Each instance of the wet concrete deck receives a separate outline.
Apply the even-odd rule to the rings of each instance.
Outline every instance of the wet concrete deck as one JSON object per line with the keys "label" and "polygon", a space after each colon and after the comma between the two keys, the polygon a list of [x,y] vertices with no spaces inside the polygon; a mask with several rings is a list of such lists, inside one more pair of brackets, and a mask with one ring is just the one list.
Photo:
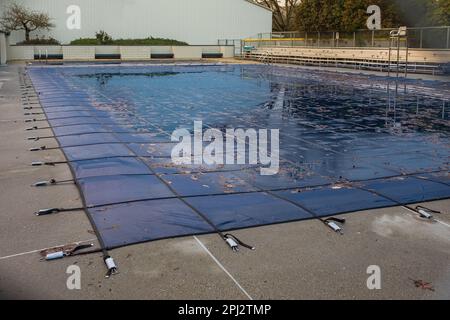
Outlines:
{"label": "wet concrete deck", "polygon": [[[24,65],[11,65],[0,69],[0,298],[53,299],[334,299],[450,299],[450,200],[427,203],[427,207],[445,212],[436,217],[440,222],[423,221],[404,208],[373,210],[346,215],[345,235],[337,235],[317,221],[297,222],[237,231],[236,235],[257,247],[255,251],[242,250],[237,254],[230,251],[217,235],[178,238],[131,246],[110,251],[120,269],[120,274],[108,279],[104,279],[105,269],[101,254],[72,257],[52,262],[41,262],[38,250],[79,241],[96,242],[90,224],[83,211],[38,217],[32,213],[38,209],[49,207],[75,207],[81,204],[77,188],[71,184],[42,188],[29,187],[33,182],[49,178],[66,179],[71,177],[68,167],[64,165],[53,167],[30,167],[32,161],[62,159],[62,153],[54,150],[35,153],[26,150],[40,143],[25,141],[31,134],[23,129],[30,126],[24,123],[23,109],[21,105],[18,72]],[[366,272],[369,265],[377,265],[381,268],[382,290],[369,290],[365,284],[369,276]],[[68,276],[67,267],[74,264],[81,268],[81,290],[68,290],[66,284]],[[416,287],[413,280],[421,280],[432,284],[434,291]]]}

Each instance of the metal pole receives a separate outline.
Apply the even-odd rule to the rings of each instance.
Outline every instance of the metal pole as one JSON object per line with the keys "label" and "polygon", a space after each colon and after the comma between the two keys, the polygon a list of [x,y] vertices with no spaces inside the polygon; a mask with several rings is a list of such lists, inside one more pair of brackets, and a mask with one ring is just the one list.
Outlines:
{"label": "metal pole", "polygon": [[442,119],[445,119],[445,100],[443,100],[442,103]]}
{"label": "metal pole", "polygon": [[417,99],[416,102],[416,115],[420,114],[419,113],[419,97],[417,94],[416,99]]}
{"label": "metal pole", "polygon": [[372,47],[374,47],[374,42],[375,32],[376,31],[372,30]]}
{"label": "metal pole", "polygon": [[448,50],[450,47],[450,27],[447,27],[447,46],[446,46]]}
{"label": "metal pole", "polygon": [[398,80],[399,75],[400,63],[400,36],[398,36],[397,39],[397,72],[396,76]]}
{"label": "metal pole", "polygon": [[446,104],[445,100],[443,100],[443,104],[442,115],[442,119],[445,119],[445,108]]}
{"label": "metal pole", "polygon": [[423,29],[421,29],[420,32],[420,47],[422,50],[423,46]]}
{"label": "metal pole", "polygon": [[355,49],[356,45],[356,30],[353,34],[353,46]]}
{"label": "metal pole", "polygon": [[317,46],[320,47],[320,32],[318,32],[318,42]]}
{"label": "metal pole", "polygon": [[408,74],[408,69],[409,55],[409,51],[408,36],[405,37],[406,45],[406,56],[405,73],[405,79],[407,78]]}
{"label": "metal pole", "polygon": [[308,46],[308,34],[309,33],[305,32],[305,46]]}
{"label": "metal pole", "polygon": [[390,72],[391,62],[391,58],[392,44],[392,40],[393,40],[391,36],[389,42],[389,46],[388,63],[388,77],[390,77]]}

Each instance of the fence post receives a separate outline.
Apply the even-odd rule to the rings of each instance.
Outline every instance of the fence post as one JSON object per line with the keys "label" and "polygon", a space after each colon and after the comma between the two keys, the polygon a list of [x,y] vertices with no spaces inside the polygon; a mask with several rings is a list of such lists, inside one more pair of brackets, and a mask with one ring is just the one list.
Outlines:
{"label": "fence post", "polygon": [[376,31],[372,30],[372,47],[374,47],[375,37],[375,32]]}
{"label": "fence post", "polygon": [[306,48],[308,45],[308,34],[309,33],[305,32],[305,42],[304,40],[305,43]]}
{"label": "fence post", "polygon": [[356,31],[354,31],[353,34],[353,46],[355,49],[356,45]]}
{"label": "fence post", "polygon": [[447,49],[450,49],[450,27],[447,27]]}
{"label": "fence post", "polygon": [[423,46],[423,29],[420,29],[420,47],[422,50]]}
{"label": "fence post", "polygon": [[318,33],[318,39],[317,46],[320,47],[320,30]]}

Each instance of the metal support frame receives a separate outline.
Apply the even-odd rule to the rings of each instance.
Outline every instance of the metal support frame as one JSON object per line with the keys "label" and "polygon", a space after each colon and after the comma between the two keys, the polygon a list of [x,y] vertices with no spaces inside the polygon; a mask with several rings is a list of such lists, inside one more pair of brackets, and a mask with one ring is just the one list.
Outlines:
{"label": "metal support frame", "polygon": [[447,27],[447,41],[446,48],[449,49],[450,49],[450,27]]}

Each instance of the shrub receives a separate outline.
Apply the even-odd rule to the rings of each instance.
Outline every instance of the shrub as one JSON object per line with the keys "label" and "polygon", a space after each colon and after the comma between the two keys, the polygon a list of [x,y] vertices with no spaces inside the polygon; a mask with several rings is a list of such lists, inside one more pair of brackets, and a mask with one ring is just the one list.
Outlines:
{"label": "shrub", "polygon": [[121,45],[178,45],[180,46],[189,45],[185,42],[179,41],[171,39],[148,37],[150,38],[140,39],[121,39],[113,40],[114,44]]}
{"label": "shrub", "polygon": [[99,45],[98,40],[95,38],[80,38],[75,40],[74,40],[69,44],[74,45]]}
{"label": "shrub", "polygon": [[160,38],[156,38],[150,37],[142,39],[112,39],[105,31],[100,31],[96,34],[96,38],[81,38],[71,41],[70,45],[133,45],[146,45],[150,46],[155,45],[176,45],[180,46],[189,45],[185,42],[179,41],[171,39]]}
{"label": "shrub", "polygon": [[95,34],[98,43],[102,45],[109,44],[110,44],[113,42],[112,37],[108,35],[105,31],[101,30]]}
{"label": "shrub", "polygon": [[21,42],[15,43],[18,45],[60,45],[60,42],[57,40],[53,38],[32,38],[34,39],[26,40]]}

